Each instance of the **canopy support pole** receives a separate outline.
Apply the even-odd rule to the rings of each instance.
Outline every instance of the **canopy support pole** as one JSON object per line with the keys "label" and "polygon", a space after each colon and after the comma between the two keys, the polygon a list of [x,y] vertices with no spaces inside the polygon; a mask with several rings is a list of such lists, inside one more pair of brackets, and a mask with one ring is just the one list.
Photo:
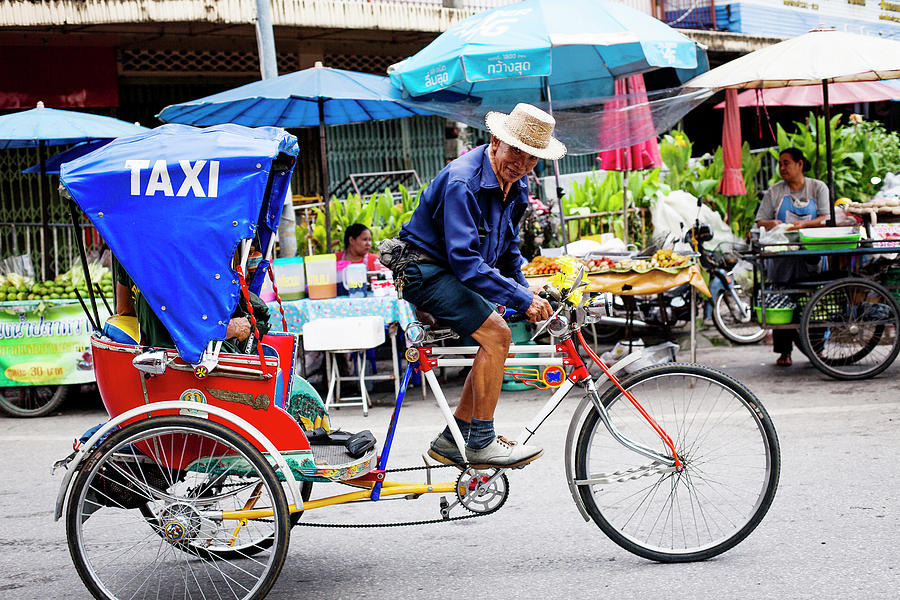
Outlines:
{"label": "canopy support pole", "polygon": [[317,101],[318,105],[319,121],[320,158],[322,175],[322,195],[325,217],[326,248],[323,250],[326,254],[332,251],[331,219],[330,208],[329,177],[326,153],[325,121],[324,112],[324,100],[320,96]]}
{"label": "canopy support pole", "polygon": [[830,209],[830,215],[829,226],[836,226],[835,206],[834,177],[832,156],[830,118],[830,111],[828,91],[828,83],[827,79],[822,79],[823,93],[824,124],[826,139],[826,156],[828,175],[829,205]]}
{"label": "canopy support pole", "polygon": [[[79,224],[76,212],[76,205],[74,199],[69,199],[69,205],[70,215],[76,238],[76,244],[78,248],[82,267],[93,313],[93,322],[96,326],[97,330],[101,330],[103,325],[100,319],[97,307],[93,283],[91,280],[84,242],[84,233]],[[88,312],[89,321],[91,316]],[[87,313],[86,307],[82,304]]]}
{"label": "canopy support pole", "polygon": [[[560,177],[558,160],[553,159],[553,166],[558,205],[560,216],[561,229],[560,230],[563,252],[567,254],[567,238],[566,223],[563,206],[563,200],[564,192],[560,184]],[[548,113],[553,116],[552,102],[549,83],[549,77],[543,77],[544,89],[548,105]]]}
{"label": "canopy support pole", "polygon": [[623,179],[623,240],[627,245],[629,242],[628,208],[629,189],[628,191],[628,158],[626,155],[626,169],[622,171]]}

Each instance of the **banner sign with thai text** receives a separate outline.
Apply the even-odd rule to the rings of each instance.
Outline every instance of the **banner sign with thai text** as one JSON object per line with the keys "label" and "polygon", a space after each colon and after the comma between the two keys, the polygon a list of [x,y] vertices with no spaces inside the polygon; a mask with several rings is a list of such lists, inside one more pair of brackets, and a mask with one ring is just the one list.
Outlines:
{"label": "banner sign with thai text", "polygon": [[[59,305],[35,302],[18,304],[6,303],[0,307],[0,387],[73,384],[85,383],[94,381],[90,343],[91,327],[80,305],[76,303]],[[101,306],[101,319],[105,319],[109,313]]]}

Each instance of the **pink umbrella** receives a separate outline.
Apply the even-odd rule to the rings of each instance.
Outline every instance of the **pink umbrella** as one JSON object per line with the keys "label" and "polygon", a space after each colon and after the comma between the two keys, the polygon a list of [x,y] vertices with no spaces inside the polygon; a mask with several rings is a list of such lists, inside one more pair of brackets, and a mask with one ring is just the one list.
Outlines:
{"label": "pink umbrella", "polygon": [[[821,85],[810,85],[779,88],[752,89],[741,92],[737,96],[740,107],[763,106],[821,106],[823,102],[823,93]],[[829,85],[829,103],[834,104],[847,104],[895,100],[900,100],[900,88],[880,81],[852,82],[834,83]],[[721,101],[715,108],[724,108],[726,103]]]}
{"label": "pink umbrella", "polygon": [[[726,89],[725,116],[723,124],[722,143],[724,170],[723,176],[719,184],[718,192],[726,196],[741,196],[747,194],[742,174],[742,149],[740,119],[738,103],[738,92],[734,89]],[[726,213],[730,213],[730,201]]]}
{"label": "pink umbrella", "polygon": [[647,103],[646,88],[642,74],[636,75],[615,81],[615,95],[624,97],[608,103],[604,109],[611,111],[609,119],[615,123],[604,120],[604,128],[618,129],[623,126],[627,126],[638,136],[646,139],[631,146],[600,152],[598,156],[602,169],[621,171],[646,169],[662,166],[662,161],[649,109],[644,107],[638,116],[629,115],[628,123],[624,123],[625,117],[619,113],[629,104]]}
{"label": "pink umbrella", "polygon": [[[623,171],[623,200],[624,242],[628,242],[628,216],[627,171],[653,168],[663,165],[649,109],[646,105],[647,100],[646,89],[642,73],[615,81],[615,91],[617,98],[610,102],[604,107],[609,113],[603,124],[604,130],[622,133],[621,128],[630,129],[629,136],[633,132],[635,138],[644,140],[630,146],[600,152],[597,158],[603,170]],[[644,104],[637,112],[625,110],[630,104]],[[632,113],[625,116],[626,111]]]}

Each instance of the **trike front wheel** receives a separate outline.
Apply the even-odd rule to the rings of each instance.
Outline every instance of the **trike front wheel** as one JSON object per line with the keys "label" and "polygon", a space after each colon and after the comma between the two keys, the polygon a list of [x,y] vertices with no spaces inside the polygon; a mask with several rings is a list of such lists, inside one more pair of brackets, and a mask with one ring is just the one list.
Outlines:
{"label": "trike front wheel", "polygon": [[[600,529],[621,547],[645,558],[662,562],[683,562],[709,559],[735,546],[759,524],[773,500],[780,472],[780,450],[771,419],[750,390],[724,373],[697,365],[668,364],[641,370],[622,382],[623,387],[669,435],[684,466],[680,471],[642,456],[613,439],[596,407],[587,414],[575,447],[575,482],[587,510]],[[672,452],[628,398],[615,386],[600,396],[613,427],[629,439],[668,457]]]}
{"label": "trike front wheel", "polygon": [[195,417],[165,416],[145,419],[115,432],[88,457],[74,481],[68,501],[66,520],[69,549],[78,572],[90,592],[98,599],[149,597],[182,598],[209,597],[250,600],[264,597],[279,575],[287,552],[289,531],[287,502],[280,482],[266,459],[251,443],[222,425]]}

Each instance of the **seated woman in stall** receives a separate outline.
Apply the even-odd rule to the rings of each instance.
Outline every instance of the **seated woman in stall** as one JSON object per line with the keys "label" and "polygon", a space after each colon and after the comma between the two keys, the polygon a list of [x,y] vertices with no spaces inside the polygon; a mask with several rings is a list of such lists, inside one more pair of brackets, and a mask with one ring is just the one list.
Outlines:
{"label": "seated woman in stall", "polygon": [[[336,252],[338,279],[338,295],[345,295],[350,294],[354,290],[365,289],[367,280],[367,273],[375,271],[387,271],[380,263],[376,254],[370,252],[372,245],[372,233],[366,226],[359,223],[354,223],[346,228],[344,235],[344,249]],[[353,267],[353,274],[344,271],[352,265],[360,265],[360,267]],[[355,286],[353,290],[348,288]]]}

